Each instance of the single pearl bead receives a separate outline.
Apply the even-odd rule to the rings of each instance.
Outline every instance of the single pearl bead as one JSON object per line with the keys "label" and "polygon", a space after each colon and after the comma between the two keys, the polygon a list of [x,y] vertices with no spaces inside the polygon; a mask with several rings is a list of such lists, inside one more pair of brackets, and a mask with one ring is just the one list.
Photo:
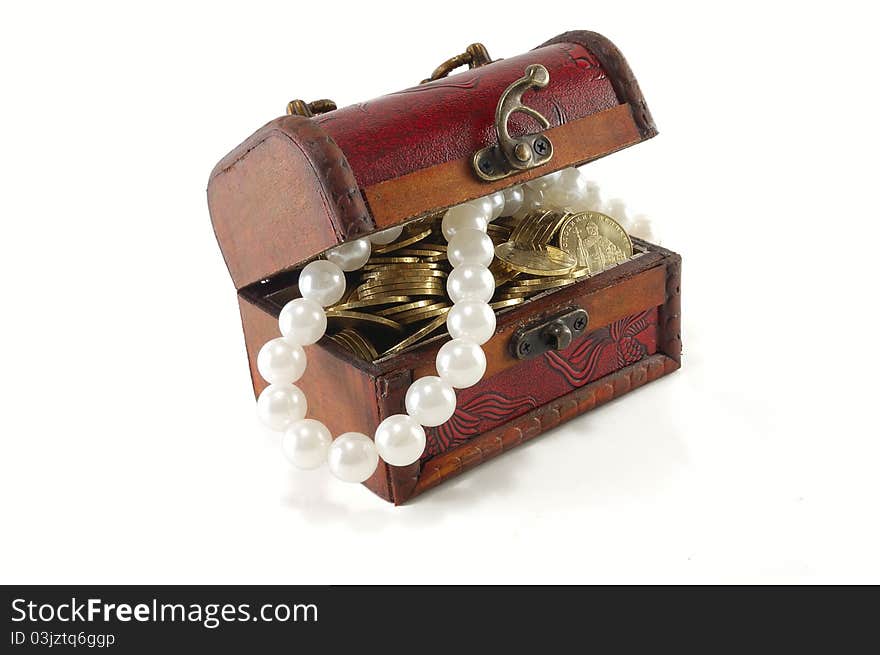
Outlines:
{"label": "single pearl bead", "polygon": [[441,227],[444,237],[449,241],[458,229],[473,228],[485,232],[491,216],[491,204],[487,201],[482,202],[479,200],[468,202],[452,207],[446,211],[441,223]]}
{"label": "single pearl bead", "polygon": [[450,336],[454,339],[465,339],[481,345],[492,337],[496,328],[496,316],[492,308],[486,302],[466,301],[454,305],[447,315],[446,325]]}
{"label": "single pearl bead", "polygon": [[307,410],[307,401],[305,395],[298,387],[288,384],[280,385],[270,384],[260,394],[257,401],[257,412],[260,419],[266,426],[273,430],[280,431],[284,430],[294,422],[304,418]]}
{"label": "single pearl bead", "polygon": [[371,251],[371,245],[369,239],[363,238],[338,246],[326,252],[326,258],[341,268],[344,272],[351,272],[362,268],[370,257]]}
{"label": "single pearl bead", "polygon": [[289,384],[298,381],[305,371],[307,363],[305,352],[301,347],[290,343],[281,336],[265,343],[260,350],[257,357],[257,367],[260,374],[266,381],[272,384]]}
{"label": "single pearl bead", "polygon": [[504,208],[504,214],[507,216],[512,216],[519,210],[523,202],[523,190],[521,186],[515,186],[504,190],[503,192],[505,201]]}
{"label": "single pearl bead", "polygon": [[466,301],[475,301],[488,302],[494,294],[495,288],[495,279],[487,267],[476,265],[463,265],[454,269],[447,278],[447,292],[451,300],[455,303]]}
{"label": "single pearl bead", "polygon": [[298,298],[287,303],[282,309],[279,316],[279,327],[283,336],[289,343],[300,346],[313,344],[322,338],[326,330],[327,324],[326,314],[320,304],[307,298]]}
{"label": "single pearl bead", "polygon": [[526,186],[534,189],[543,191],[556,182],[559,178],[562,172],[563,171],[557,171],[524,183]]}
{"label": "single pearl bead", "polygon": [[518,210],[513,215],[516,219],[521,219],[529,214],[542,208],[545,204],[543,192],[528,186],[523,187],[523,200]]}
{"label": "single pearl bead", "polygon": [[386,245],[391,243],[397,239],[401,234],[403,230],[403,226],[396,226],[373,234],[368,237],[371,243],[378,245]]}
{"label": "single pearl bead", "polygon": [[436,367],[439,377],[455,388],[468,388],[481,380],[486,370],[487,362],[486,357],[481,347],[473,342],[460,339],[452,339],[441,347],[436,358]]}
{"label": "single pearl bead", "polygon": [[355,432],[349,432],[339,435],[330,445],[327,459],[329,468],[332,474],[341,480],[347,482],[363,482],[372,476],[378,465],[379,457],[374,443],[367,435]]}
{"label": "single pearl bead", "polygon": [[587,180],[584,174],[576,168],[569,168],[561,171],[559,176],[555,182],[547,187],[545,191],[545,198],[548,203],[556,208],[561,209],[571,208],[582,199],[587,190]]}
{"label": "single pearl bead", "polygon": [[341,299],[345,291],[346,283],[344,274],[338,265],[326,260],[315,260],[306,265],[301,272],[299,279],[299,290],[303,297],[313,300],[324,307],[332,305]]}
{"label": "single pearl bead", "polygon": [[287,429],[282,437],[281,442],[282,451],[285,456],[295,467],[306,470],[318,468],[326,461],[328,449],[332,441],[331,433],[323,423],[314,419],[302,419],[291,424]]}
{"label": "single pearl bead", "polygon": [[454,390],[448,383],[435,376],[426,376],[415,381],[408,389],[405,398],[406,413],[423,426],[435,427],[444,423],[454,414],[456,407],[456,398]]}
{"label": "single pearl bead", "polygon": [[494,245],[490,237],[485,233],[479,230],[471,228],[456,230],[455,235],[448,242],[447,254],[449,262],[455,267],[471,264],[489,267],[494,257]]}
{"label": "single pearl bead", "polygon": [[490,221],[495,219],[501,216],[505,208],[505,198],[503,192],[498,191],[485,197],[488,201],[490,205]]}
{"label": "single pearl bead", "polygon": [[424,451],[426,443],[426,436],[423,428],[416,420],[404,413],[390,416],[382,421],[375,432],[375,445],[381,459],[387,463],[396,466],[406,466],[418,461]]}
{"label": "single pearl bead", "polygon": [[488,268],[474,264],[466,264],[453,270],[446,280],[446,291],[454,303],[470,300],[477,300],[481,302],[489,302],[495,292],[495,279]]}

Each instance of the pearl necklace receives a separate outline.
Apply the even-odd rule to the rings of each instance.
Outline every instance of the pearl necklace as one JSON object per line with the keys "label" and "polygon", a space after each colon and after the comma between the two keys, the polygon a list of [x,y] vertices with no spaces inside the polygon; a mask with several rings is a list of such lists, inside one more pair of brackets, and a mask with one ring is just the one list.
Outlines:
{"label": "pearl necklace", "polygon": [[[447,279],[447,292],[453,303],[445,323],[452,339],[440,348],[435,361],[437,376],[425,376],[412,383],[405,395],[405,413],[388,416],[378,426],[372,439],[364,433],[346,432],[333,439],[328,428],[317,419],[307,418],[307,399],[295,384],[306,371],[307,359],[303,346],[315,344],[326,332],[327,320],[324,308],[340,301],[346,290],[345,272],[358,271],[370,259],[372,244],[389,245],[401,235],[403,227],[391,228],[328,250],[325,259],[312,261],[303,268],[298,281],[302,297],[288,302],[279,313],[280,336],[267,342],[256,357],[259,374],[269,383],[257,399],[258,417],[271,429],[284,432],[281,442],[283,453],[296,468],[315,469],[327,461],[331,474],[345,482],[363,482],[373,475],[380,459],[393,466],[406,466],[419,460],[426,446],[425,427],[439,426],[451,418],[456,408],[455,390],[470,387],[482,380],[488,362],[481,347],[495,332],[496,316],[489,304],[495,290],[495,279],[488,268],[494,257],[494,245],[486,232],[489,223],[503,214],[521,217],[539,208],[596,209],[602,207],[597,186],[587,181],[579,170],[571,168],[448,209],[440,225],[448,244],[448,258],[453,268]],[[623,210],[621,201],[609,201],[619,217]]]}

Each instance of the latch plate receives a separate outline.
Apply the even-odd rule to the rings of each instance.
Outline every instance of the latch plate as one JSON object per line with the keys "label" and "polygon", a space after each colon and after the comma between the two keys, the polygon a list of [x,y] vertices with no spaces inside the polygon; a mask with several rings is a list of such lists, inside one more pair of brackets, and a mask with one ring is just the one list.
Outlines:
{"label": "latch plate", "polygon": [[583,308],[570,308],[560,313],[547,317],[518,329],[511,338],[510,349],[513,356],[521,360],[525,360],[552,350],[563,350],[569,346],[574,338],[581,336],[586,330],[589,323],[588,313]]}

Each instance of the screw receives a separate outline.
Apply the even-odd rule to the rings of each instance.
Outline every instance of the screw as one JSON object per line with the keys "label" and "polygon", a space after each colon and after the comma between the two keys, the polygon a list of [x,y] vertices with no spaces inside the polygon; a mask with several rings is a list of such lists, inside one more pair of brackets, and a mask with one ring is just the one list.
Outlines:
{"label": "screw", "polygon": [[530,352],[532,348],[531,344],[527,341],[522,341],[518,347],[518,351],[521,356],[525,356]]}
{"label": "screw", "polygon": [[574,330],[578,332],[582,331],[586,326],[587,320],[584,316],[579,316],[575,321],[573,325]]}
{"label": "screw", "polygon": [[544,137],[538,137],[534,142],[533,148],[536,153],[541,156],[546,155],[549,151],[550,145],[548,140]]}
{"label": "screw", "polygon": [[478,165],[481,171],[486,174],[490,174],[493,172],[494,168],[492,161],[487,157],[483,157],[485,158],[481,158]]}

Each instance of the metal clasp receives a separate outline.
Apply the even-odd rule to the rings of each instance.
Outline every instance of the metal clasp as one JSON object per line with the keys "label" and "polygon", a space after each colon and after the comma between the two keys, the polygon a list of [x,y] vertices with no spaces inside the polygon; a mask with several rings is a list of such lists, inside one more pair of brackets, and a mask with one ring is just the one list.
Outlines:
{"label": "metal clasp", "polygon": [[531,64],[525,70],[525,76],[509,86],[501,96],[495,113],[495,127],[498,144],[476,151],[473,157],[473,167],[477,175],[483,180],[492,181],[507,177],[515,173],[537,167],[549,161],[553,154],[553,145],[547,136],[542,133],[532,134],[514,138],[510,136],[508,129],[508,121],[511,115],[520,111],[532,117],[546,130],[549,126],[549,121],[538,111],[522,103],[522,93],[531,88],[544,88],[549,82],[549,73],[543,65]]}
{"label": "metal clasp", "polygon": [[587,312],[580,308],[569,308],[563,312],[522,327],[514,333],[510,343],[510,348],[512,355],[521,360],[530,358],[551,350],[564,350],[570,346],[573,339],[584,333],[589,321]]}

